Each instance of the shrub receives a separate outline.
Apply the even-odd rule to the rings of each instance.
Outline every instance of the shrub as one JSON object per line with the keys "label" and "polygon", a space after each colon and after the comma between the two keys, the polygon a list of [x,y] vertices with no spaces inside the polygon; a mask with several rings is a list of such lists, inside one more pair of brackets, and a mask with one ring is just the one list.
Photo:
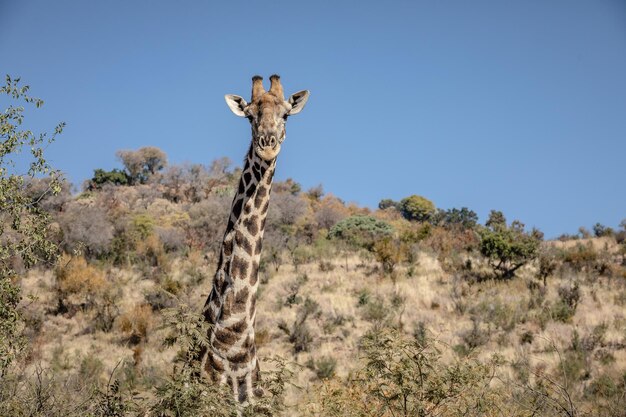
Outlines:
{"label": "shrub", "polygon": [[278,227],[284,225],[293,225],[306,213],[307,207],[307,202],[300,197],[289,193],[277,193],[272,195],[271,201],[268,214],[268,226]]}
{"label": "shrub", "polygon": [[558,294],[562,302],[572,309],[575,310],[581,298],[581,295],[579,283],[575,281],[575,282],[562,286],[558,290]]}
{"label": "shrub", "polygon": [[166,227],[156,226],[154,230],[159,239],[163,244],[164,248],[168,251],[178,251],[184,249],[186,246],[186,241],[184,232],[182,229],[175,227]]}
{"label": "shrub", "polygon": [[360,345],[363,356],[363,364],[353,377],[343,381],[327,380],[321,385],[315,400],[306,415],[330,417],[347,416],[353,417],[382,416],[484,415],[490,406],[494,406],[493,394],[487,392],[493,369],[498,365],[495,361],[485,364],[472,360],[465,360],[449,364],[441,359],[441,354],[432,341],[424,345],[396,331],[375,329],[366,334],[362,339]]}
{"label": "shrub", "polygon": [[556,270],[559,264],[558,260],[558,256],[555,250],[550,247],[544,247],[539,250],[538,258],[539,264],[537,274],[538,279],[542,280],[544,288],[547,286],[547,278],[553,274]]}
{"label": "shrub", "polygon": [[89,180],[86,188],[89,190],[94,190],[101,189],[104,184],[110,184],[120,186],[128,185],[130,181],[129,176],[125,172],[118,169],[114,169],[110,171],[106,171],[102,169],[94,169],[94,176]]}
{"label": "shrub", "polygon": [[381,264],[383,272],[386,274],[392,274],[397,264],[398,264],[406,257],[407,249],[400,241],[392,239],[392,236],[385,236],[377,241],[374,245],[373,249],[376,260]]}
{"label": "shrub", "polygon": [[278,327],[286,333],[289,341],[293,346],[293,351],[295,355],[301,352],[309,351],[313,339],[306,321],[309,316],[318,314],[319,310],[319,305],[314,301],[307,297],[298,310],[296,319],[290,328],[283,320],[279,323]]}
{"label": "shrub", "polygon": [[91,265],[81,256],[73,257],[65,254],[59,258],[55,271],[57,293],[61,310],[79,306],[88,307],[92,306],[96,295],[104,291],[108,285],[104,272]]}
{"label": "shrub", "polygon": [[465,353],[471,352],[473,350],[485,344],[489,341],[489,332],[480,326],[480,321],[476,318],[472,316],[472,326],[470,330],[466,331],[461,334],[461,338],[467,349]]}
{"label": "shrub", "polygon": [[159,286],[152,289],[145,292],[144,297],[146,303],[150,305],[153,310],[157,311],[165,309],[169,309],[175,307],[177,303],[175,296],[168,291],[165,290]]}
{"label": "shrub", "polygon": [[399,205],[400,211],[404,217],[408,220],[424,222],[430,220],[435,213],[435,205],[429,200],[421,196],[416,195],[412,195],[401,200]]}
{"label": "shrub", "polygon": [[60,215],[58,220],[63,233],[63,237],[66,250],[70,252],[75,251],[80,251],[83,247],[87,256],[99,256],[104,254],[109,251],[113,236],[113,226],[108,219],[107,213],[105,208],[95,205],[91,206],[78,201],[67,204],[65,211]]}
{"label": "shrub", "polygon": [[370,216],[356,215],[347,218],[339,222],[329,230],[328,238],[333,239],[340,240],[357,247],[372,248],[375,241],[385,236],[390,236],[393,232],[393,228],[387,223]]}
{"label": "shrub", "polygon": [[313,368],[318,379],[323,380],[328,379],[334,376],[337,363],[336,359],[330,356],[324,356],[314,361],[313,362]]}
{"label": "shrub", "polygon": [[124,313],[117,318],[117,328],[126,335],[129,341],[133,344],[137,344],[148,339],[149,330],[153,327],[154,320],[151,306],[144,304],[139,305],[135,305],[131,310]]}
{"label": "shrub", "polygon": [[487,259],[489,264],[499,278],[512,278],[517,270],[536,257],[541,239],[540,232],[534,230],[529,233],[524,230],[524,225],[518,221],[514,221],[511,225],[507,227],[505,219],[500,212],[492,211],[485,228],[481,229],[479,233],[481,238],[480,247],[481,252]]}
{"label": "shrub", "polygon": [[440,225],[448,229],[472,229],[476,227],[478,220],[478,216],[474,211],[469,209],[465,206],[460,209],[454,208],[446,210],[439,210],[433,217],[433,223]]}
{"label": "shrub", "polygon": [[187,226],[187,231],[191,247],[206,249],[212,253],[217,254],[222,241],[227,222],[228,214],[230,210],[230,204],[232,197],[224,195],[218,196],[213,194],[211,197],[203,201],[191,205],[188,210],[190,220]]}
{"label": "shrub", "polygon": [[337,223],[347,217],[348,214],[345,206],[341,200],[331,195],[326,195],[320,202],[319,206],[315,212],[315,219],[318,228],[330,230]]}
{"label": "shrub", "polygon": [[400,205],[400,203],[391,199],[383,199],[378,203],[378,208],[381,210],[385,210],[389,208],[399,209]]}
{"label": "shrub", "polygon": [[[359,298],[359,305],[362,306],[361,313],[364,320],[372,322],[381,322],[386,319],[389,313],[388,307],[385,304],[383,299],[379,297],[370,298],[366,298],[365,294],[362,294]],[[360,303],[364,302],[364,304]]]}
{"label": "shrub", "polygon": [[593,227],[593,231],[595,236],[598,237],[613,236],[615,231],[611,228],[603,225],[599,223],[596,223]]}

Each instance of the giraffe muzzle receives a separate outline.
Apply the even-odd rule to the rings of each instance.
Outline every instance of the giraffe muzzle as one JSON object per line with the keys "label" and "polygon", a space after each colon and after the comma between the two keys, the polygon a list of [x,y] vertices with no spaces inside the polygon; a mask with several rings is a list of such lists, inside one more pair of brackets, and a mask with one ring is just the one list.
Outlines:
{"label": "giraffe muzzle", "polygon": [[272,135],[261,135],[259,138],[259,146],[263,149],[269,148],[274,149],[278,143],[276,136]]}

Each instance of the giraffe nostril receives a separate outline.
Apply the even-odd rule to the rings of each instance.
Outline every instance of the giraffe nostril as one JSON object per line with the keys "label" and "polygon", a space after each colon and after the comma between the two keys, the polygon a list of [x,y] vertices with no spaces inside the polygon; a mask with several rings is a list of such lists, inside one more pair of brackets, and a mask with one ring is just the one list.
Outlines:
{"label": "giraffe nostril", "polygon": [[271,136],[269,143],[269,147],[270,145],[273,149],[276,146],[277,142],[276,143],[276,138],[275,136]]}

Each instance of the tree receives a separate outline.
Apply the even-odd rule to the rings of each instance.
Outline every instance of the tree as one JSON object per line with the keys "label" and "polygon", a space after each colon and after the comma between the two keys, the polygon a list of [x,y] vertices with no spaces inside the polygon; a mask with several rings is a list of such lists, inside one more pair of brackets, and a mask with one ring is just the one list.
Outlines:
{"label": "tree", "polygon": [[338,222],[347,217],[348,213],[347,209],[342,201],[333,195],[328,194],[322,198],[314,216],[318,227],[329,230],[332,227]]}
{"label": "tree", "polygon": [[614,234],[614,230],[610,227],[605,226],[600,223],[596,223],[593,227],[593,231],[595,236],[598,237],[613,236]]}
{"label": "tree", "polygon": [[476,213],[466,207],[462,207],[461,209],[454,208],[446,210],[439,210],[434,217],[435,221],[434,224],[439,224],[448,229],[472,229],[477,225],[478,217]]}
{"label": "tree", "polygon": [[135,151],[129,150],[121,150],[117,152],[117,156],[122,162],[127,172],[131,185],[140,184],[144,184],[153,176],[167,165],[167,156],[163,151],[155,147],[143,147]]}
{"label": "tree", "polygon": [[495,230],[506,227],[506,219],[504,215],[501,211],[491,210],[487,221],[484,225],[491,229]]}
{"label": "tree", "polygon": [[435,206],[433,202],[421,196],[413,195],[400,200],[400,210],[403,216],[408,220],[423,222],[429,220],[435,213]]}
{"label": "tree", "polygon": [[319,201],[324,194],[323,186],[320,184],[316,186],[311,188],[307,191],[307,195],[311,200],[315,201]]}
{"label": "tree", "polygon": [[106,209],[98,205],[91,206],[83,204],[79,201],[75,201],[67,204],[63,213],[57,217],[63,234],[65,249],[71,251],[78,250],[83,245],[88,256],[97,256],[105,254],[109,249],[113,237],[114,227],[108,219]]}
{"label": "tree", "polygon": [[[50,238],[48,228],[50,221],[49,215],[34,202],[25,185],[27,179],[38,177],[49,177],[48,188],[39,197],[58,193],[61,189],[60,173],[52,168],[45,158],[44,151],[62,131],[66,124],[60,123],[54,130],[54,134],[50,136],[44,133],[37,135],[30,130],[22,129],[25,107],[16,103],[24,103],[40,108],[43,104],[42,100],[28,95],[29,87],[20,85],[20,78],[14,79],[7,75],[5,85],[0,88],[0,95],[5,95],[16,104],[10,104],[8,108],[0,114],[0,303],[0,380],[6,373],[10,365],[24,348],[25,344],[22,332],[22,320],[18,305],[21,299],[19,286],[15,284],[18,266],[27,269],[39,263],[52,263],[57,257],[57,248]],[[30,149],[30,154],[27,159],[28,167],[26,174],[22,175],[16,173],[16,156],[24,149]]]}
{"label": "tree", "polygon": [[488,260],[489,264],[499,278],[512,278],[518,269],[536,257],[543,236],[541,232],[535,229],[530,232],[524,231],[524,224],[518,221],[513,221],[510,226],[507,226],[505,217],[501,212],[492,210],[484,228],[479,231],[481,239],[480,248],[481,252]]}
{"label": "tree", "polygon": [[399,207],[400,203],[391,199],[383,199],[379,202],[378,207],[379,209],[384,210],[390,208],[395,208],[397,209]]}
{"label": "tree", "polygon": [[94,175],[91,180],[88,181],[87,190],[93,190],[100,189],[104,184],[123,185],[128,185],[130,181],[129,176],[123,171],[118,169],[114,169],[110,171],[106,171],[102,169],[94,169]]}

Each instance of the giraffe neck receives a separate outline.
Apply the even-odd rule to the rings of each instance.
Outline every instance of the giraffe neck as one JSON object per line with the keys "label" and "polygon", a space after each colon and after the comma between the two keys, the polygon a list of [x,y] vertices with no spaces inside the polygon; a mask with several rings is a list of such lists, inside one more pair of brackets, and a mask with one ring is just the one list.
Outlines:
{"label": "giraffe neck", "polygon": [[230,384],[236,399],[241,403],[246,403],[254,396],[261,396],[262,392],[257,386],[259,370],[256,352],[254,326],[256,315],[256,297],[258,285],[258,272],[265,221],[268,212],[270,191],[275,167],[275,159],[269,162],[258,157],[251,147],[248,153],[236,194],[234,198],[220,253],[218,264],[211,292],[206,302],[204,312],[205,319],[211,324],[209,335],[210,345],[202,357],[203,369],[217,382]]}

